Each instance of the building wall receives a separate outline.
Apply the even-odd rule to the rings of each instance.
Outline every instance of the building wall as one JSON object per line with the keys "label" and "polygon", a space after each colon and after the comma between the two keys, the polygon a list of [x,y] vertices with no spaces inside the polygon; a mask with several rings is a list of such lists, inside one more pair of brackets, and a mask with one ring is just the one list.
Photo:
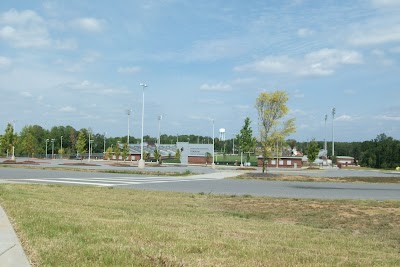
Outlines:
{"label": "building wall", "polygon": [[[302,166],[302,158],[300,157],[282,157],[278,159],[278,168],[292,168],[296,167],[297,168],[301,168]],[[275,158],[272,158],[268,159],[267,167],[270,168],[276,168],[277,166],[277,159]],[[258,166],[261,167],[262,167],[263,163],[263,157],[258,157]]]}
{"label": "building wall", "polygon": [[212,162],[212,158],[209,158],[207,162],[207,158],[202,156],[188,156],[188,163],[191,164],[211,164]]}

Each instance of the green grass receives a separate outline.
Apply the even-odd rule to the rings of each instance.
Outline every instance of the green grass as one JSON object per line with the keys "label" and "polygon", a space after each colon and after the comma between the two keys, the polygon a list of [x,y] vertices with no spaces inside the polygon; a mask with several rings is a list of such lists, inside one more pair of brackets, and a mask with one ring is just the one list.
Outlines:
{"label": "green grass", "polygon": [[191,194],[76,186],[0,184],[0,202],[11,219],[34,266],[374,266],[400,266],[400,201],[344,201],[261,198],[249,196],[219,196],[208,194]]}

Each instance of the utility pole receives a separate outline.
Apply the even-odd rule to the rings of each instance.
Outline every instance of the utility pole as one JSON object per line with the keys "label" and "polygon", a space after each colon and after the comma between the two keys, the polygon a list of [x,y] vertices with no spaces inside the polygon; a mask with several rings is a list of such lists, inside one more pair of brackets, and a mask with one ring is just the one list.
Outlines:
{"label": "utility pole", "polygon": [[336,109],[334,108],[332,108],[332,166],[333,168],[334,154],[335,156],[334,143],[334,118],[336,111]]}
{"label": "utility pole", "polygon": [[128,109],[126,112],[128,116],[128,128],[127,139],[127,143],[129,147],[129,143],[130,127],[130,119],[131,111],[133,110]]}

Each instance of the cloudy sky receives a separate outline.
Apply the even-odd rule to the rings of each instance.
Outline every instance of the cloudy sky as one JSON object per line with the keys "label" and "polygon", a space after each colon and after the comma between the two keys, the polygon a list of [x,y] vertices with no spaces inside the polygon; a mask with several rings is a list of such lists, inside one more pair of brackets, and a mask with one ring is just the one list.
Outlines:
{"label": "cloudy sky", "polygon": [[225,128],[227,139],[239,131],[246,116],[251,118],[254,132],[258,134],[257,115],[254,105],[257,97],[262,91],[285,90],[289,96],[290,117],[296,117],[297,132],[290,137],[301,141],[314,138],[323,141],[325,134],[325,114],[328,114],[327,140],[331,140],[332,107],[336,107],[335,126],[335,139],[339,141],[361,141],[373,139],[381,132],[400,140],[400,0],[326,1],[291,0],[209,1],[164,0],[152,1],[91,1],[87,0],[45,1],[0,0],[0,132],[3,133],[7,123],[14,121],[18,133],[24,125],[38,124],[47,129],[56,125],[70,125],[78,129],[91,127],[97,133],[107,132],[107,136],[122,136],[127,134],[128,117],[125,110],[132,109],[130,134],[140,137],[141,128],[142,90],[140,83],[148,84],[145,93],[145,134],[156,136],[158,129],[158,115],[163,114],[160,132],[168,134],[189,134],[212,135],[212,124],[209,118],[215,118],[216,136],[219,128]]}

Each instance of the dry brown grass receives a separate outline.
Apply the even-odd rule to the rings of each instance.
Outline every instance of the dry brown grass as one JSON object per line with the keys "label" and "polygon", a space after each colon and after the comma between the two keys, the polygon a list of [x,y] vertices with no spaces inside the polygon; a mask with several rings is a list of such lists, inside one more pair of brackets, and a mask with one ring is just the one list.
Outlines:
{"label": "dry brown grass", "polygon": [[270,181],[288,181],[311,182],[324,182],[347,183],[400,183],[400,176],[386,177],[379,177],[381,176],[372,177],[318,177],[303,175],[274,174],[270,173],[257,173],[254,172],[250,173],[246,173],[231,179],[250,179]]}
{"label": "dry brown grass", "polygon": [[72,186],[0,184],[0,201],[13,222],[35,266],[339,266],[398,266],[400,262],[400,201],[344,201],[264,198],[259,197],[219,196],[204,194],[190,194]]}

